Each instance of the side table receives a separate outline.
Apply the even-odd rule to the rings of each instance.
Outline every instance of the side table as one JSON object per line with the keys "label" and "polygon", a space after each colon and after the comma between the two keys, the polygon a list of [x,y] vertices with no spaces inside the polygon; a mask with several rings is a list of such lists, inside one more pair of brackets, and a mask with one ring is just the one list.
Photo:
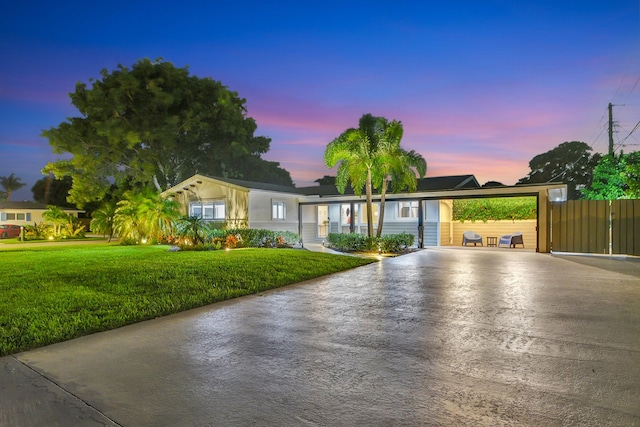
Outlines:
{"label": "side table", "polygon": [[487,237],[487,247],[497,247],[497,237]]}

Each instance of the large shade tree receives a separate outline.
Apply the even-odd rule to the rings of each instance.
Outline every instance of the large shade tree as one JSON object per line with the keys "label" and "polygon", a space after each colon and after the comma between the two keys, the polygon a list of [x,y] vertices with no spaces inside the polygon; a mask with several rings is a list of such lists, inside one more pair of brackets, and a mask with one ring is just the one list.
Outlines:
{"label": "large shade tree", "polygon": [[[423,177],[426,170],[426,163],[420,155],[412,151],[408,152],[400,147],[403,130],[401,123],[395,120],[390,122],[383,117],[376,117],[366,113],[360,118],[358,128],[350,128],[328,144],[324,156],[325,164],[331,168],[338,165],[337,175],[335,183],[339,193],[344,193],[350,183],[355,195],[361,196],[365,190],[367,210],[367,227],[369,237],[373,237],[373,220],[372,195],[374,186],[382,192],[381,209],[384,210],[384,199],[390,179],[393,191],[399,191],[407,186],[411,189],[415,189],[417,182],[414,169]],[[380,211],[379,215],[378,236],[382,229],[383,215]]]}
{"label": "large shade tree", "polygon": [[593,200],[611,200],[635,198],[639,196],[638,187],[638,176],[636,172],[640,172],[640,152],[635,152],[628,154],[623,153],[603,156],[597,165],[594,169],[592,182],[586,188],[582,189],[583,198]]}
{"label": "large shade tree", "polygon": [[72,178],[69,176],[62,177],[61,179],[57,179],[51,175],[48,175],[43,178],[35,182],[31,189],[34,201],[47,205],[53,205],[63,207],[75,207],[67,201],[67,197],[72,186]]}
{"label": "large shade tree", "polygon": [[592,149],[587,143],[577,141],[564,142],[550,151],[534,156],[528,164],[531,170],[528,175],[519,180],[517,184],[526,184],[556,182],[562,182],[567,184],[567,198],[571,200],[579,199],[581,195],[581,189],[590,185],[594,167],[598,164],[601,157],[598,153],[591,154]]}
{"label": "large shade tree", "polygon": [[20,178],[15,176],[13,172],[8,176],[0,176],[0,185],[4,190],[6,201],[10,201],[11,193],[18,190],[27,184],[22,182]]}
{"label": "large shade tree", "polygon": [[258,125],[248,116],[244,100],[221,83],[210,78],[201,78],[191,75],[187,68],[178,68],[168,62],[143,59],[130,68],[119,65],[115,71],[102,70],[99,80],[90,79],[91,85],[79,82],[70,97],[81,116],[69,118],[56,127],[43,132],[56,154],[71,154],[71,156],[48,164],[43,171],[53,173],[56,177],[71,176],[74,180],[68,199],[79,206],[102,199],[112,184],[126,183],[127,187],[152,186],[158,191],[164,190],[196,173],[288,185],[293,185],[290,175],[275,162],[266,162],[260,156],[269,150],[270,138],[254,135]]}

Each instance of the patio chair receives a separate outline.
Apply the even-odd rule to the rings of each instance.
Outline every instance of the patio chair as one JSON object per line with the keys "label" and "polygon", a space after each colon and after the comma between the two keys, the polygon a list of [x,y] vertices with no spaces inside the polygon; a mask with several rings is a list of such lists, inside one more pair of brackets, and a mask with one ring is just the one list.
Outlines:
{"label": "patio chair", "polygon": [[466,247],[468,243],[473,243],[476,247],[478,242],[483,247],[482,236],[472,231],[465,231],[463,234],[463,238],[462,245]]}
{"label": "patio chair", "polygon": [[515,233],[508,235],[501,236],[499,240],[498,247],[505,245],[510,248],[515,248],[519,243],[524,248],[522,232],[515,232]]}

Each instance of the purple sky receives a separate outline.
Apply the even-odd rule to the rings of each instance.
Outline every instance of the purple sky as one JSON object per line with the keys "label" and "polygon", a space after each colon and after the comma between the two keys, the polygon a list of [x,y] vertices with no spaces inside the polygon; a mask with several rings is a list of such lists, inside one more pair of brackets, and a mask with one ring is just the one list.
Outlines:
{"label": "purple sky", "polygon": [[[247,100],[248,114],[258,122],[258,134],[273,139],[265,159],[277,161],[290,172],[297,186],[314,185],[313,180],[336,171],[326,169],[322,161],[325,145],[349,127],[356,127],[361,114],[368,113],[402,121],[405,130],[402,147],[420,152],[428,162],[427,176],[473,173],[481,184],[492,179],[510,185],[528,174],[531,158],[569,140],[587,141],[597,152],[607,152],[607,104],[613,101],[618,126],[615,141],[622,142],[640,118],[640,13],[638,0],[580,1],[478,1],[314,2],[190,2],[134,1],[93,2],[28,0],[3,6],[0,15],[0,177],[14,173],[28,185],[12,196],[12,200],[32,199],[31,186],[42,177],[39,170],[55,157],[41,132],[77,114],[68,97],[77,82],[99,77],[101,69],[114,70],[119,63],[129,67],[142,58],[163,58],[179,67],[189,66],[191,74],[218,80]],[[626,140],[625,152],[637,151],[635,134]]]}

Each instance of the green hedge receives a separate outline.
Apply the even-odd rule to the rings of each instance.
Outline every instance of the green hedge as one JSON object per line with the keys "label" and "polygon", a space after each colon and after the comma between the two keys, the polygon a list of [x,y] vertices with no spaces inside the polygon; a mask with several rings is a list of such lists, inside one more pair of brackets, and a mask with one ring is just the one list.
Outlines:
{"label": "green hedge", "polygon": [[414,244],[414,235],[406,233],[369,238],[368,236],[355,233],[346,234],[340,233],[330,233],[327,239],[330,248],[343,252],[372,252],[395,253],[401,252],[406,250]]}
{"label": "green hedge", "polygon": [[183,250],[214,250],[226,248],[241,248],[245,247],[262,248],[291,247],[298,243],[300,239],[297,233],[286,231],[275,231],[260,229],[225,229],[211,228],[206,231],[205,243],[198,245],[177,245]]}
{"label": "green hedge", "polygon": [[519,220],[536,219],[537,215],[536,197],[513,197],[511,198],[466,199],[456,200],[453,201],[453,220],[462,222],[469,221],[481,221],[486,222],[491,220],[495,221],[500,220]]}

